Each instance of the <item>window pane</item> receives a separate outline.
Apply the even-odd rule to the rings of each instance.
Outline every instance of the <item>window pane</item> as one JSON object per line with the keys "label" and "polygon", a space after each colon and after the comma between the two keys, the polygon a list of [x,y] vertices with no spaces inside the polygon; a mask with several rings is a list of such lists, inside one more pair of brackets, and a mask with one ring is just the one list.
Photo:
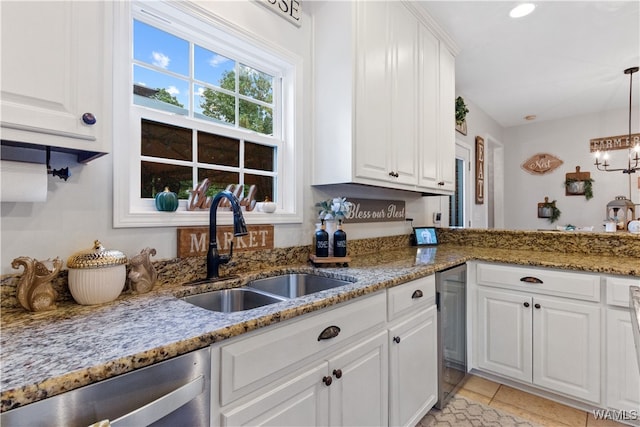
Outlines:
{"label": "window pane", "polygon": [[192,168],[186,167],[141,161],[141,198],[154,198],[157,193],[163,191],[166,186],[173,192],[177,193],[180,199],[187,199],[189,195],[189,190],[193,188],[192,181]]}
{"label": "window pane", "polygon": [[228,138],[223,136],[211,134],[203,132],[198,132],[198,161],[204,163],[228,166],[238,167],[240,163],[239,146],[239,141],[236,139]]}
{"label": "window pane", "polygon": [[244,179],[246,189],[247,188],[252,185],[256,185],[256,192],[255,201],[264,201],[267,196],[271,201],[275,200],[274,191],[274,178],[269,176],[264,176],[249,174],[245,174]]}
{"label": "window pane", "polygon": [[192,130],[175,126],[164,124],[143,119],[141,125],[141,154],[145,156],[150,156],[169,159],[184,160],[191,161],[193,157],[192,154]]}
{"label": "window pane", "polygon": [[134,59],[166,70],[186,76],[189,76],[189,44],[187,41],[139,21],[134,20],[133,32],[134,46]]}
{"label": "window pane", "polygon": [[226,124],[235,124],[235,97],[215,90],[198,85],[195,85],[194,94],[195,116],[198,118],[210,120]]}
{"label": "window pane", "polygon": [[188,82],[138,65],[134,65],[134,82],[133,86],[134,100],[134,104],[182,115],[188,115],[189,86]]}
{"label": "window pane", "polygon": [[262,101],[267,103],[271,103],[273,99],[273,77],[265,73],[241,64],[240,66],[239,93],[257,100]]}
{"label": "window pane", "polygon": [[239,125],[244,128],[258,132],[267,135],[273,135],[273,124],[272,109],[244,100],[239,100]]}
{"label": "window pane", "polygon": [[201,183],[206,178],[208,178],[210,182],[210,186],[207,192],[207,196],[212,196],[225,189],[230,184],[239,184],[239,174],[235,172],[229,172],[204,169],[198,169],[198,182]]}
{"label": "window pane", "polygon": [[275,171],[275,158],[276,148],[268,146],[247,142],[245,142],[245,168],[269,171]]}
{"label": "window pane", "polygon": [[196,45],[194,48],[194,78],[205,83],[227,89],[231,91],[235,91],[235,61]]}

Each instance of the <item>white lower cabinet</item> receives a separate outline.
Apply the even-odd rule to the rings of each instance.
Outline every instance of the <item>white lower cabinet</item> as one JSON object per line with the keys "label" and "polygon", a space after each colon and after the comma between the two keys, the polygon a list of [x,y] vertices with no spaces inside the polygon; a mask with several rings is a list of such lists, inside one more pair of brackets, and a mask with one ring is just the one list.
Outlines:
{"label": "white lower cabinet", "polygon": [[389,398],[390,408],[389,413],[391,426],[415,426],[437,401],[437,314],[436,307],[432,306],[426,310],[419,312],[389,329],[390,346],[389,375],[390,394]]}
{"label": "white lower cabinet", "polygon": [[619,410],[634,411],[640,415],[640,370],[638,366],[631,321],[629,310],[608,308],[607,313],[607,365],[606,369],[608,385],[607,390],[607,407]]}
{"label": "white lower cabinet", "polygon": [[415,426],[437,401],[437,313],[435,303],[435,276],[431,275],[364,297],[227,340],[212,346],[212,404],[212,426]]}
{"label": "white lower cabinet", "polygon": [[[634,341],[631,316],[629,305],[629,286],[640,286],[640,278],[631,278],[615,276],[605,276],[607,301],[606,318],[606,373],[607,383],[606,404],[608,408],[640,415],[640,374]],[[636,420],[636,424],[640,424],[640,420]]]}
{"label": "white lower cabinet", "polygon": [[221,425],[228,426],[361,426],[387,425],[387,397],[386,388],[387,344],[386,333],[380,332],[374,336],[325,361],[303,368],[301,373],[293,375],[289,380],[274,387],[268,386],[252,400],[223,409],[220,415]]}
{"label": "white lower cabinet", "polygon": [[[518,279],[518,291],[503,289],[508,283],[497,283],[501,288],[478,286],[476,308],[477,318],[476,331],[476,366],[481,369],[575,398],[594,403],[601,403],[601,308],[599,303],[542,295],[538,295],[547,287],[553,288],[553,292],[563,292],[563,286],[575,286],[569,281],[558,280],[556,284],[552,273],[546,272],[547,276],[522,268],[522,279]],[[594,277],[585,276],[585,289],[590,287]],[[520,292],[523,283],[531,287],[531,292]],[[590,289],[585,295],[585,299],[593,298]]]}
{"label": "white lower cabinet", "polygon": [[212,392],[212,419],[214,425],[233,426],[317,426],[383,426],[388,424],[388,342],[386,326],[386,293],[379,293],[292,320],[280,325],[265,328],[212,348],[213,374],[218,375],[220,387]]}

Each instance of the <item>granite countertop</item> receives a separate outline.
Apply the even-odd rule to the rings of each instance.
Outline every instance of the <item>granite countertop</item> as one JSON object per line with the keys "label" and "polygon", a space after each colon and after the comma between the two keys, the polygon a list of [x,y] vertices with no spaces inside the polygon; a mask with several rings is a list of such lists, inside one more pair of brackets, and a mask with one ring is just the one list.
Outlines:
{"label": "granite countertop", "polygon": [[182,301],[180,297],[213,289],[211,284],[185,287],[180,285],[163,286],[147,294],[122,296],[113,302],[96,306],[82,306],[69,302],[62,303],[54,312],[30,313],[20,309],[6,309],[2,311],[1,361],[2,367],[0,411],[4,411],[124,373],[269,325],[386,288],[395,286],[474,259],[481,260],[640,277],[640,264],[636,258],[596,256],[525,250],[492,249],[445,244],[418,252],[415,246],[356,256],[348,267],[330,268],[315,268],[302,264],[249,273],[225,282],[218,282],[216,286],[231,287],[240,286],[250,280],[275,274],[312,271],[317,274],[357,280],[349,285],[243,312],[229,314],[212,312]]}

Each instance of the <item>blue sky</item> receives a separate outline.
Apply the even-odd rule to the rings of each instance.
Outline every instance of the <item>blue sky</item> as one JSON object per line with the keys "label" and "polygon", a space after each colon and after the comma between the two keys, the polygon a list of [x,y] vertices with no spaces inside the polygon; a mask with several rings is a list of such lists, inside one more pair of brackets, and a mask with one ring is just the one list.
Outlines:
{"label": "blue sky", "polygon": [[[134,20],[134,59],[138,61],[158,67],[159,69],[152,69],[141,66],[134,66],[134,83],[154,89],[164,88],[181,102],[184,106],[188,108],[190,48],[188,42],[142,22]],[[222,73],[233,69],[235,65],[234,61],[196,45],[194,49],[194,78],[218,87]],[[182,78],[162,72],[164,70],[179,74]],[[196,93],[196,111],[198,111],[199,100]]]}

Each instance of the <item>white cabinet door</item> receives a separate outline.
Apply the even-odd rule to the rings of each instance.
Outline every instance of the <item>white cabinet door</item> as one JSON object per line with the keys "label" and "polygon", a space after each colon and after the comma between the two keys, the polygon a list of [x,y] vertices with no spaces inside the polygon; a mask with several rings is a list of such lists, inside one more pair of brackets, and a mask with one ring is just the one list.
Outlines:
{"label": "white cabinet door", "polygon": [[220,413],[220,426],[272,426],[277,427],[292,426],[319,426],[328,425],[329,401],[329,388],[321,381],[327,373],[327,363],[323,362],[318,365],[312,366],[302,374],[293,378],[277,387],[267,391],[251,401],[240,404],[235,404]]}
{"label": "white cabinet door", "polygon": [[390,426],[415,426],[419,421],[437,401],[437,329],[436,306],[432,307],[411,317],[389,330],[390,348],[389,379],[390,385]]}
{"label": "white cabinet door", "polygon": [[404,184],[416,185],[418,180],[417,143],[418,126],[417,117],[418,81],[417,77],[418,71],[417,53],[418,49],[418,22],[415,16],[400,2],[390,2],[389,7],[390,31],[390,50],[392,69],[390,84],[391,88],[390,106],[391,110],[391,133],[388,141],[390,154],[388,168],[389,172],[393,172],[391,179]]}
{"label": "white cabinet door", "polygon": [[[2,3],[2,61],[1,114],[3,139],[36,144],[99,152],[109,152],[109,146],[103,133],[110,121],[106,116],[105,63],[111,54],[105,31],[109,22],[109,2],[53,2],[49,1],[29,2],[15,2]],[[82,120],[83,113],[92,113],[98,121],[91,126]]]}
{"label": "white cabinet door", "polygon": [[455,59],[448,49],[441,44],[439,51],[439,88],[440,92],[439,101],[439,132],[437,152],[438,154],[438,176],[437,189],[453,193],[455,185]]}
{"label": "white cabinet door", "polygon": [[532,379],[532,298],[528,296],[507,291],[479,288],[477,294],[478,299],[477,324],[477,355],[476,359],[480,368],[530,383]]}
{"label": "white cabinet door", "polygon": [[[390,128],[390,88],[391,60],[388,47],[389,21],[388,16],[389,2],[357,2],[355,6],[356,10],[356,60],[355,83],[356,89],[355,122],[355,177],[387,181],[391,178],[388,171]],[[326,126],[331,124],[321,124]]]}
{"label": "white cabinet door", "polygon": [[616,309],[608,308],[607,313],[607,389],[606,406],[612,409],[640,412],[640,371],[638,367],[630,313],[628,309]]}
{"label": "white cabinet door", "polygon": [[328,387],[330,399],[329,425],[336,426],[383,426],[388,424],[388,351],[386,331],[382,331],[369,339],[330,359],[328,375],[332,378],[332,384]]}
{"label": "white cabinet door", "polygon": [[600,308],[597,304],[565,300],[551,297],[536,297],[532,300],[534,304],[533,315],[533,382],[548,389],[598,403],[600,402]]}
{"label": "white cabinet door", "polygon": [[438,178],[438,127],[439,93],[440,89],[438,84],[439,68],[439,41],[427,28],[421,27],[419,32],[420,42],[420,55],[419,59],[420,67],[420,121],[418,146],[420,162],[419,185],[424,187],[437,188]]}

